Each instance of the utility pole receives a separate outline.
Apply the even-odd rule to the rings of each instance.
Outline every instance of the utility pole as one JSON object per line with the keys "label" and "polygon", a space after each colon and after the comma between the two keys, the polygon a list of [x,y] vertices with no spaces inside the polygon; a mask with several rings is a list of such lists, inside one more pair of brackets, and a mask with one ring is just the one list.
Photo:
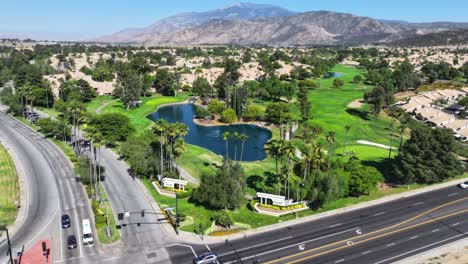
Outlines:
{"label": "utility pole", "polygon": [[176,234],[179,235],[179,229],[178,231],[179,225],[179,220],[178,203],[178,194],[179,193],[175,192],[175,196],[176,202],[175,207],[176,213],[175,226]]}

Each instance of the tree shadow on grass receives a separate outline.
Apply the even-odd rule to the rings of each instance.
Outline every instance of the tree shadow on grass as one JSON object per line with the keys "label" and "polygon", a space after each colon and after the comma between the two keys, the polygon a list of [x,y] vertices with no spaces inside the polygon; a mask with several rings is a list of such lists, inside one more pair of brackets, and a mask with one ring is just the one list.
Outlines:
{"label": "tree shadow on grass", "polygon": [[384,178],[386,183],[397,183],[397,179],[394,178],[391,173],[393,165],[396,164],[396,159],[392,159],[386,158],[379,161],[362,161],[361,163],[366,166],[370,166],[374,167],[382,174]]}
{"label": "tree shadow on grass", "polygon": [[369,121],[370,119],[367,112],[359,109],[349,108],[345,110],[347,111],[346,112],[351,115],[360,117],[361,119]]}

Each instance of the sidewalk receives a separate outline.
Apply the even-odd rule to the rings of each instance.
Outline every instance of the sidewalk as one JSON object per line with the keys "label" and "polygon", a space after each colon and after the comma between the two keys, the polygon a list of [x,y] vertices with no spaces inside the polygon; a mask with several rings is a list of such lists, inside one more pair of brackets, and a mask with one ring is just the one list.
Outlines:
{"label": "sidewalk", "polygon": [[466,238],[461,240],[445,245],[439,247],[419,254],[402,260],[394,263],[399,264],[434,264],[438,263],[449,264],[463,264],[468,263],[468,238]]}
{"label": "sidewalk", "polygon": [[[23,264],[28,264],[49,263],[53,263],[52,254],[51,241],[49,240],[40,240],[32,247],[28,250],[24,252],[20,262]],[[46,242],[46,248],[49,250],[47,258],[43,254],[42,246],[42,242]],[[13,254],[16,258],[16,252],[12,252],[12,256]]]}
{"label": "sidewalk", "polygon": [[[317,214],[271,225],[245,231],[230,235],[222,236],[204,236],[203,241],[199,235],[189,232],[180,231],[178,236],[172,227],[169,223],[162,225],[165,233],[173,239],[184,243],[199,244],[204,244],[221,243],[227,240],[231,240],[243,238],[250,236],[269,232],[281,228],[289,227],[295,225],[345,213],[360,209],[369,207],[399,199],[413,196],[432,191],[438,189],[456,185],[465,181],[468,180],[468,178],[463,179],[459,179],[414,190],[398,194],[392,195],[378,199],[346,207]],[[143,192],[155,211],[160,211],[159,207],[141,181],[138,179],[137,181]]]}

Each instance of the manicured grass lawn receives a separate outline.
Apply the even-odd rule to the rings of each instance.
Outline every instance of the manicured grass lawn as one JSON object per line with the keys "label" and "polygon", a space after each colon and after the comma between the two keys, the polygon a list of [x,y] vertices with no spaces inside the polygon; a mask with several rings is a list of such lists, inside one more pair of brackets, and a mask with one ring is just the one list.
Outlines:
{"label": "manicured grass lawn", "polygon": [[[188,199],[178,199],[179,212],[182,214],[194,220],[188,222],[189,224],[181,227],[181,230],[191,232],[197,231],[201,223],[206,230],[211,226],[211,222],[210,218],[221,211],[217,211],[209,210],[203,206],[197,205],[188,201]],[[252,228],[273,224],[278,222],[279,219],[275,217],[259,214],[248,209],[246,205],[235,211],[229,211],[228,213],[236,223],[237,222],[248,225]],[[143,181],[146,187],[151,193],[153,197],[158,203],[162,210],[163,208],[175,206],[175,199],[158,194],[148,179],[144,179]]]}
{"label": "manicured grass lawn", "polygon": [[99,96],[95,98],[91,101],[87,103],[86,104],[86,108],[87,112],[94,113],[95,113],[98,108],[116,99],[112,96],[103,95],[105,96]]}
{"label": "manicured grass lawn", "polygon": [[16,218],[18,211],[17,204],[16,206],[15,202],[19,202],[20,197],[19,194],[19,189],[18,178],[15,165],[9,154],[4,146],[0,144],[0,193],[3,195],[0,195],[0,226],[8,225],[14,222]]}
{"label": "manicured grass lawn", "polygon": [[[113,102],[105,107],[101,109],[101,113],[120,113],[125,115],[130,118],[131,123],[136,129],[139,134],[151,126],[154,122],[149,119],[145,117],[152,113],[156,110],[158,106],[165,104],[179,102],[183,101],[187,99],[189,95],[185,93],[181,93],[176,97],[162,96],[158,95],[150,97],[141,97],[142,103],[139,107],[133,109],[127,110],[123,103],[120,101]],[[109,99],[99,97],[87,104],[87,110],[89,111],[96,108],[105,103]]]}
{"label": "manicured grass lawn", "polygon": [[[391,123],[389,117],[382,113],[377,119],[368,114],[368,106],[365,106],[360,109],[350,109],[346,106],[354,100],[363,98],[364,93],[370,89],[370,88],[362,84],[355,84],[351,82],[356,74],[364,75],[364,71],[356,68],[342,65],[337,65],[331,71],[345,74],[340,79],[344,80],[345,84],[339,88],[334,88],[332,85],[334,78],[318,80],[320,87],[309,92],[309,100],[312,104],[312,121],[320,125],[324,130],[324,132],[332,131],[336,132],[336,138],[335,149],[343,145],[345,138],[345,126],[348,125],[351,127],[347,140],[348,144],[352,144],[359,140],[365,140],[383,144],[390,145]],[[373,153],[367,153],[368,148],[357,148],[355,151],[361,159],[372,157],[380,158]],[[393,146],[398,147],[398,141],[394,137]]]}
{"label": "manicured grass lawn", "polygon": [[107,213],[108,217],[109,225],[111,232],[111,236],[110,238],[107,236],[106,225],[105,223],[101,224],[96,224],[96,228],[98,237],[100,243],[105,244],[110,244],[116,242],[120,239],[120,233],[118,229],[116,227],[116,223],[112,208],[108,200],[107,194],[102,186],[100,186],[103,201],[101,204],[99,208],[102,213],[105,214]]}
{"label": "manicured grass lawn", "polygon": [[[220,156],[206,149],[193,145],[187,144],[186,150],[181,157],[181,166],[185,169],[194,177],[200,179],[202,175],[213,175],[217,172],[218,167],[222,165],[223,158]],[[245,174],[247,178],[255,175],[264,178],[266,177],[265,173],[275,173],[275,160],[271,158],[260,161],[248,162],[241,162],[241,165],[244,169]],[[247,187],[247,194],[251,195],[255,195],[255,190]]]}
{"label": "manicured grass lawn", "polygon": [[[328,204],[318,210],[307,210],[299,212],[297,216],[302,217],[316,214],[365,202],[381,198],[387,196],[404,192],[409,190],[413,190],[429,186],[422,184],[410,184],[412,185],[375,191],[369,195],[365,195],[358,197],[353,197],[343,198]],[[191,219],[188,225],[182,226],[180,230],[191,232],[197,231],[200,223],[206,230],[211,224],[210,218],[218,212],[210,210],[202,206],[191,203],[186,199],[180,199],[178,202],[179,208],[179,212]],[[297,214],[291,214],[280,217],[276,217],[264,215],[252,211],[245,205],[235,211],[227,211],[231,218],[236,222],[248,225],[252,228],[257,228],[263,226],[269,225],[284,221],[295,219]],[[162,209],[175,206],[175,199],[158,194],[148,179],[143,180],[145,185],[150,191],[153,197],[158,203]],[[463,178],[468,177],[467,173],[457,178]]]}

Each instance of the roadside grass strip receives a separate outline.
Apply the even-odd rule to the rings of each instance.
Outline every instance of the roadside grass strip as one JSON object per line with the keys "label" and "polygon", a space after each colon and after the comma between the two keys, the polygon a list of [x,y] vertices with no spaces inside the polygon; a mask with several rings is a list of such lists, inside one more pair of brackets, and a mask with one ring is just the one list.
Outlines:
{"label": "roadside grass strip", "polygon": [[0,144],[0,209],[0,226],[8,225],[14,222],[17,216],[18,210],[19,198],[20,200],[19,191],[19,187],[18,178],[15,165],[12,159],[4,146]]}

